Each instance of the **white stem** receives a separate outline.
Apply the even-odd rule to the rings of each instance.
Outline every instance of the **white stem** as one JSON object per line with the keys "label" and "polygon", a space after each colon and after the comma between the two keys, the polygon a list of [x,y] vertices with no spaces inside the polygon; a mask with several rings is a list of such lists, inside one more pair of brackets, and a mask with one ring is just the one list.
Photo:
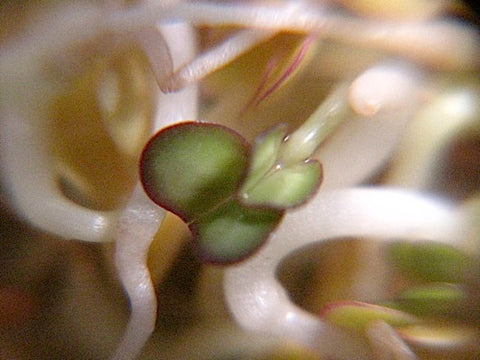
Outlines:
{"label": "white stem", "polygon": [[[43,230],[65,238],[94,242],[101,242],[111,240],[116,213],[90,210],[80,206],[67,199],[60,190],[49,154],[47,140],[45,134],[45,125],[38,125],[46,117],[44,107],[23,105],[13,97],[3,101],[0,122],[1,126],[0,137],[0,157],[3,168],[2,174],[8,193],[16,210],[32,224]],[[33,99],[26,95],[23,99],[27,105]],[[35,87],[36,83],[25,85]],[[0,95],[7,94],[0,91]],[[48,95],[43,94],[47,99]]]}
{"label": "white stem", "polygon": [[140,353],[143,347],[148,340],[155,327],[157,306],[156,296],[147,265],[147,257],[149,248],[164,216],[165,211],[153,203],[145,194],[140,184],[136,188],[129,202],[120,215],[117,230],[115,260],[120,280],[130,300],[131,316],[122,340],[111,360],[128,360],[135,359]]}
{"label": "white stem", "polygon": [[180,2],[175,6],[166,7],[160,3],[150,3],[113,14],[108,20],[108,27],[114,31],[129,30],[137,30],[139,26],[161,22],[173,22],[181,20],[197,25],[213,27],[227,25],[245,27],[286,30],[290,30],[307,32],[319,28],[319,22],[323,24],[325,20],[324,15],[320,16],[314,9],[304,7],[301,2],[291,1],[285,2],[281,5],[269,6],[226,4],[211,2],[194,1],[196,2]]}
{"label": "white stem", "polygon": [[259,44],[269,39],[275,35],[277,31],[242,30],[217,46],[211,49],[199,56],[192,62],[175,72],[165,83],[160,85],[163,91],[175,91],[182,88],[188,84],[194,83],[202,79],[211,73],[221,68]]}
{"label": "white stem", "polygon": [[174,71],[172,58],[166,42],[161,33],[161,28],[156,26],[154,27],[148,27],[136,34],[136,38],[141,45],[144,52],[148,58],[158,84],[160,86],[170,74]]}
{"label": "white stem", "polygon": [[412,241],[435,241],[450,243],[458,240],[455,235],[459,233],[462,224],[461,219],[450,204],[421,194],[391,189],[367,188],[355,188],[351,189],[321,192],[303,207],[288,213],[263,249],[250,259],[226,270],[224,283],[227,302],[232,313],[241,326],[252,331],[295,339],[327,356],[344,359],[365,359],[369,356],[356,340],[344,334],[334,332],[315,316],[307,313],[292,303],[276,277],[277,266],[289,255],[309,245],[341,237],[372,237],[384,241],[401,240]]}
{"label": "white stem", "polygon": [[35,226],[65,238],[96,242],[111,240],[112,229],[116,214],[112,212],[93,211],[79,206],[66,198],[60,191],[50,157],[46,135],[50,103],[57,92],[56,86],[45,73],[44,55],[63,54],[75,40],[83,37],[92,38],[98,33],[98,24],[100,17],[96,8],[82,4],[65,7],[57,7],[54,15],[50,12],[29,29],[32,36],[23,37],[14,42],[5,44],[0,52],[0,95],[2,102],[0,117],[1,160],[4,170],[2,174],[8,191],[16,210]]}
{"label": "white stem", "polygon": [[422,22],[382,22],[357,18],[326,12],[323,8],[307,6],[302,2],[289,1],[282,5],[270,6],[225,4],[204,2],[173,2],[146,2],[131,8],[113,8],[106,12],[93,5],[79,4],[74,8],[70,5],[54,12],[55,20],[47,18],[31,31],[39,35],[29,37],[4,47],[0,59],[0,68],[2,62],[22,64],[19,68],[31,65],[31,59],[42,57],[53,57],[71,45],[90,41],[100,34],[110,32],[118,34],[135,33],[147,27],[151,27],[161,23],[189,22],[194,25],[219,26],[237,26],[276,31],[292,31],[305,33],[316,32],[321,38],[388,51],[436,66],[442,66],[450,68],[470,68],[478,66],[480,56],[479,35],[475,28],[459,23],[434,20]]}
{"label": "white stem", "polygon": [[159,91],[158,97],[157,110],[154,121],[153,128],[153,133],[165,127],[178,122],[187,121],[194,121],[198,120],[197,110],[198,100],[198,89],[196,85],[192,85],[174,93],[164,94]]}
{"label": "white stem", "polygon": [[106,24],[107,28],[117,31],[134,30],[145,24],[178,20],[186,21],[195,25],[210,26],[234,25],[253,28],[306,33],[316,32],[325,39],[392,52],[430,65],[448,68],[474,68],[478,66],[480,50],[478,33],[474,27],[459,23],[436,20],[420,22],[390,22],[374,21],[370,19],[355,18],[332,12],[327,12],[322,8],[306,5],[302,2],[289,2],[276,6],[210,3],[198,2],[182,2],[175,6],[153,5],[139,6],[129,11],[117,12],[108,19]]}
{"label": "white stem", "polygon": [[[178,92],[166,94],[159,92],[158,95],[157,112],[154,121],[154,133],[162,128],[177,122],[191,120],[197,120],[198,102],[198,88],[196,84],[185,87]],[[160,26],[160,30],[168,48],[173,62],[173,68],[178,68],[192,61],[196,55],[197,47],[196,38],[194,30],[190,25],[178,22]]]}

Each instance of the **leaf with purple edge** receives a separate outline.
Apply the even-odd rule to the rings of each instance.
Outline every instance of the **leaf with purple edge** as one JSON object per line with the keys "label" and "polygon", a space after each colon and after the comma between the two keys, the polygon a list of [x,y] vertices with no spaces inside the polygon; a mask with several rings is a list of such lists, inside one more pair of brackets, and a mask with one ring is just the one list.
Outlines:
{"label": "leaf with purple edge", "polygon": [[146,193],[154,202],[182,218],[188,225],[194,236],[194,241],[199,258],[207,262],[225,264],[236,262],[253,253],[266,239],[280,221],[285,209],[301,204],[315,192],[321,180],[321,167],[318,162],[310,160],[293,163],[286,167],[278,166],[278,154],[286,136],[285,127],[277,127],[258,139],[252,155],[248,143],[238,134],[226,127],[216,124],[183,122],[161,130],[147,144],[143,151],[140,163],[140,177]]}
{"label": "leaf with purple edge", "polygon": [[140,174],[142,183],[147,194],[154,202],[178,215],[187,222],[193,221],[222,202],[234,195],[241,184],[247,167],[249,155],[249,145],[240,135],[223,126],[212,124],[189,122],[184,122],[164,129],[157,133],[149,142],[144,149],[140,163]]}
{"label": "leaf with purple edge", "polygon": [[185,122],[164,129],[155,135],[145,147],[140,163],[140,177],[146,193],[154,202],[181,217],[188,225],[193,234],[197,252],[201,259],[207,262],[226,264],[238,261],[252,253],[262,244],[279,222],[283,214],[283,210],[246,206],[238,201],[237,192],[243,181],[249,161],[249,146],[241,136],[226,127],[214,124]]}
{"label": "leaf with purple edge", "polygon": [[211,263],[231,263],[236,262],[252,254],[265,241],[267,237],[274,229],[281,219],[284,211],[268,208],[262,208],[248,207],[240,203],[235,199],[221,205],[216,209],[208,213],[197,221],[191,224],[192,231],[196,236],[197,254],[205,261]]}
{"label": "leaf with purple edge", "polygon": [[356,301],[342,301],[340,302],[332,303],[323,308],[320,314],[321,318],[343,328],[363,333],[366,328],[372,321],[381,320],[394,327],[412,325],[418,323],[419,319],[412,315],[402,311],[393,309],[387,307]]}

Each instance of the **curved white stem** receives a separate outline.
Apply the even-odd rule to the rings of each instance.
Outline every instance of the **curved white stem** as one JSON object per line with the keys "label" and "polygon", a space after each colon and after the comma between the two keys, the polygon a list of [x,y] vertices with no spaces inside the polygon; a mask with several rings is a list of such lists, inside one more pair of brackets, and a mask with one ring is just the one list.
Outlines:
{"label": "curved white stem", "polygon": [[450,243],[458,239],[454,235],[460,231],[461,219],[450,204],[421,194],[391,189],[367,188],[350,189],[321,192],[313,200],[303,207],[288,213],[279,227],[271,236],[265,247],[254,257],[226,271],[225,284],[226,298],[230,309],[237,321],[245,328],[253,331],[292,338],[328,356],[339,358],[369,358],[365,350],[354,339],[350,339],[344,334],[334,332],[317,318],[294,305],[289,299],[285,291],[275,277],[277,267],[286,256],[308,245],[341,237],[373,237],[383,241],[399,239],[410,241],[423,240]]}
{"label": "curved white stem", "polygon": [[[94,242],[111,241],[113,228],[117,213],[90,210],[73,203],[62,194],[57,181],[48,149],[47,138],[48,107],[57,90],[55,84],[45,78],[44,61],[55,53],[62,52],[69,47],[68,41],[90,40],[102,30],[97,9],[89,7],[68,7],[58,12],[63,21],[53,22],[51,28],[45,19],[33,29],[39,30],[38,36],[22,39],[4,48],[0,58],[0,94],[1,100],[0,119],[1,159],[4,170],[2,174],[8,192],[17,211],[35,226],[65,238]],[[196,119],[197,99],[196,86],[191,86],[176,94],[169,95],[159,94],[157,105],[158,109],[153,127],[155,131],[169,124],[184,120]],[[193,57],[196,49],[195,39],[191,26],[180,23],[160,27],[160,32],[164,37],[175,65],[180,66],[190,61]],[[58,35],[66,33],[67,38]],[[151,56],[159,55],[157,50]]]}
{"label": "curved white stem", "polygon": [[[67,239],[74,239],[95,242],[107,241],[111,239],[111,233],[116,214],[112,212],[93,211],[80,206],[67,199],[61,192],[53,168],[47,148],[47,140],[44,134],[46,124],[39,124],[44,121],[45,109],[41,106],[30,105],[29,101],[38,101],[28,96],[23,97],[19,96],[15,99],[2,97],[3,99],[0,115],[1,130],[0,135],[0,156],[3,168],[2,173],[8,192],[17,211],[27,219],[33,225]],[[38,84],[33,82],[25,85],[34,87]],[[23,105],[19,99],[25,101]]]}
{"label": "curved white stem", "polygon": [[173,71],[173,61],[166,42],[161,32],[161,28],[157,26],[147,28],[137,34],[136,35],[136,39],[141,45],[144,52],[149,60],[153,72],[159,86],[161,86],[165,80]]}
{"label": "curved white stem", "polygon": [[60,191],[48,150],[47,137],[48,107],[57,90],[55,82],[47,75],[46,66],[51,63],[53,54],[63,54],[79,41],[95,38],[101,30],[101,15],[96,7],[82,3],[80,4],[57,7],[38,20],[30,29],[30,36],[19,37],[14,41],[3,46],[0,55],[0,96],[1,100],[0,119],[1,158],[3,169],[2,174],[14,207],[22,215],[35,226],[65,238],[96,242],[111,240],[112,228],[116,216],[115,212],[103,212],[90,210],[77,205],[65,197]]}
{"label": "curved white stem", "polygon": [[122,340],[111,360],[129,360],[137,357],[153,331],[155,326],[157,305],[155,292],[147,265],[147,257],[149,248],[164,216],[165,211],[153,203],[145,194],[139,183],[133,194],[130,201],[122,212],[118,222],[116,242],[115,262],[121,282],[130,300],[131,316]]}
{"label": "curved white stem", "polygon": [[[194,84],[184,88],[178,92],[166,94],[158,92],[157,112],[154,119],[153,132],[157,131],[164,127],[180,121],[193,120],[197,120],[198,102],[198,86]],[[197,49],[197,41],[194,30],[190,25],[183,23],[171,23],[173,24],[163,25],[159,27],[167,45],[173,62],[174,69],[181,67],[191,61],[195,57]]]}

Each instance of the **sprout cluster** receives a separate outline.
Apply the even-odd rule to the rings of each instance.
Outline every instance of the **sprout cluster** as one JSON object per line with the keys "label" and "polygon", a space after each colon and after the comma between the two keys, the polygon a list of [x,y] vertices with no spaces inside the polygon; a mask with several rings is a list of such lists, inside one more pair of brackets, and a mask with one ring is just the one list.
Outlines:
{"label": "sprout cluster", "polygon": [[[415,0],[402,2],[366,0],[346,1],[110,1],[67,1],[33,9],[11,33],[0,31],[0,157],[4,219],[12,213],[39,237],[97,243],[104,249],[114,244],[104,263],[111,263],[129,303],[129,320],[118,341],[93,356],[115,360],[140,358],[156,327],[160,286],[152,274],[164,280],[176,259],[182,259],[179,242],[189,236],[202,263],[230,265],[221,269],[225,302],[231,316],[248,334],[259,334],[262,347],[285,339],[315,356],[343,359],[415,359],[414,346],[423,347],[426,332],[439,341],[425,352],[466,346],[474,358],[479,354],[478,312],[467,313],[461,308],[478,309],[479,204],[478,157],[480,87],[479,78],[480,41],[477,29],[466,20],[471,13],[458,1]],[[404,292],[387,299],[335,299],[314,313],[295,303],[276,274],[283,260],[313,244],[323,243],[344,237],[369,237],[389,244],[389,261],[405,279],[416,278]],[[24,292],[0,285],[0,310],[17,302],[23,308],[34,313],[34,302]],[[9,350],[14,342],[0,340],[0,348],[7,348],[5,357],[29,358]],[[168,346],[154,338],[155,352],[169,358]],[[371,265],[362,277],[370,278],[382,271]],[[1,16],[5,20],[18,12],[14,7]],[[22,310],[9,317],[20,323]],[[5,332],[0,311],[0,335]],[[150,258],[162,258],[161,266]],[[15,338],[8,328],[6,338]],[[353,285],[361,284],[357,274]]]}

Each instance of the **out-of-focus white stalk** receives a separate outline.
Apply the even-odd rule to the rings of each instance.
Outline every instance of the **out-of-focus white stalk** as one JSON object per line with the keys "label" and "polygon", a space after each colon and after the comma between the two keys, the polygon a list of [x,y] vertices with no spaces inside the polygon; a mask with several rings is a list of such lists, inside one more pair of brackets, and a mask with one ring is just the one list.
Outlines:
{"label": "out-of-focus white stalk", "polygon": [[418,102],[423,87],[422,82],[424,78],[419,70],[410,65],[397,61],[384,61],[369,68],[362,73],[354,80],[350,86],[348,94],[348,100],[349,104],[356,113],[363,116],[371,116],[375,115],[381,111],[386,112],[396,112],[405,111],[405,108]]}
{"label": "out-of-focus white stalk", "polygon": [[57,56],[61,56],[72,49],[72,45],[82,40],[95,38],[99,33],[101,15],[96,7],[83,3],[55,8],[55,12],[51,11],[32,24],[27,35],[23,35],[3,45],[0,54],[0,127],[2,174],[9,195],[16,210],[35,226],[65,238],[96,242],[110,240],[116,216],[114,212],[93,211],[77,205],[67,199],[61,192],[54,175],[53,165],[49,158],[47,139],[48,108],[52,100],[59,90],[57,81],[48,76],[48,67]]}
{"label": "out-of-focus white stalk", "polygon": [[169,80],[160,86],[164,91],[176,91],[190,84],[197,82],[205,77],[214,71],[219,69],[232,61],[236,58],[250,50],[254,47],[276,35],[275,31],[242,30],[231,37],[224,42],[196,58],[194,61],[178,70]]}
{"label": "out-of-focus white stalk", "polygon": [[[115,220],[115,212],[94,211],[80,206],[67,199],[61,192],[53,170],[53,166],[49,158],[47,149],[46,138],[43,134],[44,129],[39,129],[34,123],[42,114],[38,112],[21,111],[17,108],[11,108],[12,103],[4,102],[1,108],[0,115],[2,123],[0,134],[1,143],[0,147],[2,166],[2,173],[6,187],[7,194],[11,198],[14,208],[33,225],[67,239],[74,239],[95,242],[110,240]],[[20,105],[14,102],[13,106]]]}
{"label": "out-of-focus white stalk", "polygon": [[[67,199],[59,188],[48,149],[47,138],[48,110],[51,103],[60,90],[58,82],[53,78],[49,78],[47,68],[55,54],[68,52],[81,41],[94,41],[96,37],[101,35],[102,28],[98,9],[86,5],[76,6],[71,5],[56,10],[60,21],[48,22],[48,15],[32,28],[33,35],[18,39],[4,46],[0,55],[0,97],[1,101],[0,114],[1,159],[4,170],[2,174],[8,193],[16,210],[34,225],[44,230],[65,238],[97,242],[111,240],[117,212],[94,211],[80,206]],[[158,92],[157,114],[154,120],[153,131],[172,123],[196,118],[197,98],[196,86],[191,86],[176,94],[166,95]],[[195,38],[191,27],[181,23],[161,27],[160,31],[167,40],[175,66],[180,66],[192,60],[196,50]]]}
{"label": "out-of-focus white stalk", "polygon": [[435,92],[428,104],[419,111],[412,120],[406,130],[405,135],[399,145],[398,150],[392,162],[392,166],[387,173],[386,182],[394,186],[401,186],[428,191],[438,179],[435,178],[444,163],[442,157],[449,145],[464,136],[480,128],[478,117],[480,110],[480,85],[475,82],[465,86],[453,83],[446,88],[441,87],[439,91]]}
{"label": "out-of-focus white stalk", "polygon": [[90,7],[58,8],[59,21],[49,23],[47,17],[31,28],[31,35],[4,45],[0,51],[0,158],[2,165],[2,176],[9,196],[15,209],[35,226],[63,237],[95,242],[110,239],[115,213],[94,211],[81,207],[66,199],[61,193],[54,175],[53,166],[49,158],[47,139],[48,107],[58,90],[56,83],[49,78],[46,71],[47,65],[45,57],[65,50],[69,44],[62,34],[69,40],[76,35],[64,30],[79,23],[88,24],[97,17]]}
{"label": "out-of-focus white stalk", "polygon": [[456,22],[449,22],[442,20],[410,21],[383,21],[350,17],[334,12],[329,12],[326,8],[302,2],[287,2],[276,6],[261,5],[202,2],[180,2],[175,6],[166,7],[162,4],[151,4],[134,8],[129,11],[114,13],[108,20],[108,27],[112,29],[130,28],[137,29],[142,20],[145,23],[180,20],[187,21],[195,25],[217,26],[228,25],[283,31],[290,31],[308,33],[313,32],[318,33],[321,38],[343,42],[348,44],[387,51],[433,66],[451,69],[474,68],[478,66],[480,53],[479,34],[473,27]]}

